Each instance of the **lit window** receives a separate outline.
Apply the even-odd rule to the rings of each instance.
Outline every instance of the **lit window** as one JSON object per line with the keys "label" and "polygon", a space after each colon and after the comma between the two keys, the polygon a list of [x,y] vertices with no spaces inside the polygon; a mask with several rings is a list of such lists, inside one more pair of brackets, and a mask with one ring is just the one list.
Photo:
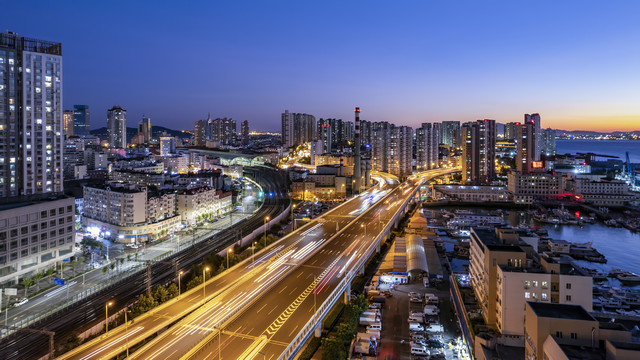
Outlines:
{"label": "lit window", "polygon": [[530,298],[530,292],[525,292],[525,298],[528,299]]}

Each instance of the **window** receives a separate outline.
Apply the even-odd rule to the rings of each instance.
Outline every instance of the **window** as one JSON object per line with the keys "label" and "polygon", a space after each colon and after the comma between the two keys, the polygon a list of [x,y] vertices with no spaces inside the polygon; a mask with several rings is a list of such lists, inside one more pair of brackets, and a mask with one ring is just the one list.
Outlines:
{"label": "window", "polygon": [[525,298],[528,299],[530,298],[530,292],[525,292]]}
{"label": "window", "polygon": [[3,231],[4,232],[0,232],[0,240],[5,240],[7,237],[7,233]]}
{"label": "window", "polygon": [[547,289],[548,287],[548,283],[547,281],[543,281],[541,282],[541,286],[543,289]]}
{"label": "window", "polygon": [[537,295],[536,292],[533,292],[532,294],[532,298],[535,299],[537,299]]}
{"label": "window", "polygon": [[59,215],[60,214],[63,214],[64,212],[64,207],[60,207],[58,210]]}
{"label": "window", "polygon": [[40,245],[40,248],[42,251],[47,250],[48,247],[46,243],[44,243]]}
{"label": "window", "polygon": [[32,248],[31,246],[31,253],[34,254],[38,252],[38,248],[37,246],[33,246]]}
{"label": "window", "polygon": [[18,230],[16,229],[12,229],[10,232],[10,236],[13,237],[19,236],[18,235]]}
{"label": "window", "polygon": [[547,300],[547,293],[541,293],[541,299],[543,300]]}
{"label": "window", "polygon": [[571,301],[571,295],[566,295],[566,301]]}
{"label": "window", "polygon": [[29,227],[25,226],[21,228],[21,234],[23,234],[23,235],[27,233],[28,233],[28,228]]}
{"label": "window", "polygon": [[525,289],[529,289],[531,282],[527,280],[528,281],[524,281],[524,287]]}
{"label": "window", "polygon": [[537,287],[538,285],[538,281],[533,281],[533,287]]}
{"label": "window", "polygon": [[571,283],[567,283],[566,285],[566,289],[571,289]]}
{"label": "window", "polygon": [[561,331],[556,331],[556,337],[561,339],[563,336]]}
{"label": "window", "polygon": [[25,238],[21,239],[21,246],[27,246],[28,244],[28,238]]}
{"label": "window", "polygon": [[25,257],[28,256],[28,249],[23,249],[25,250],[21,250],[21,257]]}
{"label": "window", "polygon": [[16,249],[18,245],[17,246],[17,241],[11,241],[10,245],[10,249]]}
{"label": "window", "polygon": [[47,216],[47,212],[45,211],[41,211],[41,218],[46,218]]}
{"label": "window", "polygon": [[32,225],[31,227],[31,231],[38,231],[38,226],[36,225]]}
{"label": "window", "polygon": [[47,224],[46,222],[42,222],[40,227],[41,229],[45,229],[47,228]]}
{"label": "window", "polygon": [[571,334],[571,339],[577,340],[577,333],[571,333],[570,336]]}

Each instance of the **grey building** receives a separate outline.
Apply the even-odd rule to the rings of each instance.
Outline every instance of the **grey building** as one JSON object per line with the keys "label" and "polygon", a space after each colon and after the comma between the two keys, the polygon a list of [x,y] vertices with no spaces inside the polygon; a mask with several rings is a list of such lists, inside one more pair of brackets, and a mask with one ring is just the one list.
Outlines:
{"label": "grey building", "polygon": [[59,193],[63,191],[63,146],[64,140],[62,98],[62,55],[60,43],[46,41],[23,37],[11,32],[0,33],[0,198],[48,193]]}
{"label": "grey building", "polygon": [[460,121],[442,121],[442,131],[441,142],[449,147],[456,148],[460,146]]}
{"label": "grey building", "polygon": [[107,124],[108,140],[110,148],[126,148],[127,144],[126,133],[126,111],[119,106],[114,106],[107,111]]}
{"label": "grey building", "polygon": [[541,131],[541,143],[542,155],[549,157],[556,155],[556,135],[555,130],[551,129],[552,128],[548,128]]}
{"label": "grey building", "polygon": [[285,112],[281,114],[281,134],[283,146],[288,147],[292,147],[303,143],[312,141],[317,139],[316,118],[312,115],[301,113],[290,113],[286,109]]}
{"label": "grey building", "polygon": [[416,171],[422,171],[437,168],[439,164],[438,154],[439,155],[440,134],[438,126],[440,124],[423,123],[421,127],[416,129]]}
{"label": "grey building", "polygon": [[241,122],[241,129],[240,133],[241,137],[241,143],[244,147],[245,146],[249,144],[249,124],[248,120],[245,120]]}
{"label": "grey building", "polygon": [[542,152],[542,146],[541,123],[541,119],[538,113],[532,114],[524,114],[524,122],[533,126],[533,134],[534,138],[533,143],[533,160],[537,161],[540,160],[540,156]]}
{"label": "grey building", "polygon": [[143,117],[141,121],[139,122],[138,127],[138,133],[143,135],[143,142],[146,144],[150,144],[152,139],[152,127],[150,117]]}
{"label": "grey building", "polygon": [[90,135],[90,111],[88,105],[74,105],[73,126],[73,134],[79,136]]}
{"label": "grey building", "polygon": [[465,123],[461,128],[462,137],[461,142],[463,151],[461,160],[462,166],[462,176],[464,182],[476,184],[487,183],[494,179],[496,174],[495,167],[495,157],[496,131],[495,120],[488,119]]}

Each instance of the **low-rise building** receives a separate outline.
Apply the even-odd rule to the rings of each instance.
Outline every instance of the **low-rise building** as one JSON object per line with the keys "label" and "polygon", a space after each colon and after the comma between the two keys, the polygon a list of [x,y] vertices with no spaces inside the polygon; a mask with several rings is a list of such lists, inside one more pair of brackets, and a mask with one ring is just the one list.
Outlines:
{"label": "low-rise building", "polygon": [[152,172],[130,170],[124,169],[117,170],[113,170],[109,175],[110,180],[116,182],[148,187],[151,186],[160,188],[164,185],[165,181],[165,174]]}
{"label": "low-rise building", "polygon": [[0,286],[16,285],[20,279],[32,276],[45,269],[54,267],[56,263],[73,255],[73,248],[75,241],[75,203],[72,197],[60,196],[39,200],[25,200],[18,203],[0,204]]}
{"label": "low-rise building", "polygon": [[183,174],[188,172],[189,159],[188,156],[182,156],[178,155],[176,156],[167,156],[163,158],[164,168],[168,170],[173,173]]}
{"label": "low-rise building", "polygon": [[602,178],[598,179],[594,179],[590,177],[576,176],[572,176],[565,181],[566,190],[572,194],[576,200],[598,206],[623,206],[634,200],[635,196],[629,191],[629,186],[625,181],[619,180],[611,180]]}
{"label": "low-rise building", "polygon": [[432,198],[437,200],[440,199],[444,199],[465,202],[507,202],[511,201],[511,197],[506,187],[496,186],[477,186],[457,185],[448,184],[444,185],[432,185]]}
{"label": "low-rise building", "polygon": [[522,203],[523,201],[516,200],[528,199],[527,196],[535,199],[550,200],[561,199],[563,195],[563,175],[550,172],[533,172],[526,174],[516,171],[510,171],[508,175],[508,190],[514,197],[514,201]]}
{"label": "low-rise building", "polygon": [[203,186],[202,187],[192,188],[180,191],[177,196],[177,207],[183,223],[192,225],[205,218],[221,216],[225,214],[231,210],[232,202],[232,197],[230,192],[217,191],[215,188]]}

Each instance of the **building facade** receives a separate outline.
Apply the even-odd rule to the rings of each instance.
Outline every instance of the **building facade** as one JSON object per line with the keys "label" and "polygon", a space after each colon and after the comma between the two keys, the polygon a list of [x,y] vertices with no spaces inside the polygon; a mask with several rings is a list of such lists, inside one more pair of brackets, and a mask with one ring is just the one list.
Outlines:
{"label": "building facade", "polygon": [[74,135],[83,136],[90,135],[90,111],[88,105],[74,105],[74,118],[73,123],[74,131]]}
{"label": "building facade", "polygon": [[462,135],[462,157],[461,161],[462,167],[462,177],[464,182],[474,184],[487,183],[493,180],[496,176],[495,163],[496,131],[495,120],[488,119],[465,123],[462,127],[461,131]]}
{"label": "building facade", "polygon": [[62,103],[62,65],[61,44],[52,42],[22,37],[9,31],[0,35],[0,76],[0,198],[47,193],[59,193],[63,191],[63,147],[64,139]]}
{"label": "building facade", "polygon": [[143,117],[141,121],[139,122],[138,127],[138,134],[141,134],[143,143],[147,144],[151,143],[152,135],[152,127],[150,117]]}
{"label": "building facade", "polygon": [[205,146],[206,142],[205,134],[206,122],[203,120],[199,120],[194,123],[194,141],[193,145],[198,147],[202,147]]}
{"label": "building facade", "polygon": [[543,155],[547,157],[551,157],[556,155],[556,135],[555,130],[550,128],[542,130],[541,137],[541,150]]}
{"label": "building facade", "polygon": [[[416,129],[416,170],[421,171],[433,169],[439,167],[439,156],[440,133],[435,125],[430,123],[422,123],[421,127]],[[448,128],[443,127],[443,133],[446,129],[450,130],[449,135],[455,137],[457,133],[455,127],[455,122],[452,121]],[[455,144],[455,139],[448,139]],[[458,132],[459,130],[459,121],[458,124]]]}
{"label": "building facade", "polygon": [[74,111],[72,110],[64,110],[63,115],[63,130],[65,137],[73,136],[74,135],[73,128],[73,123]]}
{"label": "building facade", "polygon": [[249,143],[249,132],[250,132],[248,119],[241,122],[241,132],[240,130],[241,144],[246,147]]}
{"label": "building facade", "polygon": [[312,115],[301,113],[290,113],[287,109],[285,112],[281,114],[281,134],[283,147],[291,147],[299,145],[303,143],[312,141],[317,139],[316,132],[316,118]]}
{"label": "building facade", "polygon": [[460,129],[460,121],[442,121],[442,139],[441,143],[448,146],[452,148],[456,148],[460,147],[460,134],[461,136]]}
{"label": "building facade", "polygon": [[109,147],[114,148],[118,148],[122,149],[126,148],[127,144],[126,121],[126,111],[119,106],[114,106],[107,111],[107,127],[108,139]]}

